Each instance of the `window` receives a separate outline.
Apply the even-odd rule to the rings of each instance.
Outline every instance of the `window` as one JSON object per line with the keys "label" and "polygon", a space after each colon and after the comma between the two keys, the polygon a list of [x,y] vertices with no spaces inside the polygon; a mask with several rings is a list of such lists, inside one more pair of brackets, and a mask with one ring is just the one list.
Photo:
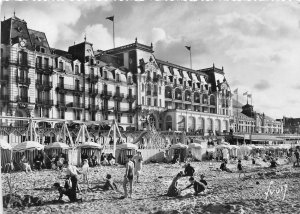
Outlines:
{"label": "window", "polygon": [[144,105],[144,97],[142,97],[142,105]]}
{"label": "window", "polygon": [[28,88],[24,86],[21,86],[20,89],[20,97],[25,98],[29,97],[28,96]]}
{"label": "window", "polygon": [[132,123],[133,121],[132,116],[130,114],[128,117],[128,123]]}
{"label": "window", "polygon": [[159,106],[162,107],[162,103],[160,98],[159,102]]}
{"label": "window", "polygon": [[75,111],[75,116],[76,120],[80,120],[80,111]]}
{"label": "window", "polygon": [[159,93],[161,96],[161,87],[159,87]]}
{"label": "window", "polygon": [[45,68],[48,68],[49,66],[49,58],[44,58],[44,64]]}
{"label": "window", "polygon": [[128,93],[130,97],[131,95],[132,97],[132,89],[129,89]]}
{"label": "window", "polygon": [[118,85],[116,88],[116,94],[120,94],[120,87]]}
{"label": "window", "polygon": [[61,119],[65,119],[65,112],[66,111],[62,110],[60,112],[60,117]]}
{"label": "window", "polygon": [[151,106],[151,98],[148,98],[147,103],[148,106]]}
{"label": "window", "polygon": [[63,70],[63,62],[61,60],[59,63],[59,67],[57,67],[61,70]]}
{"label": "window", "polygon": [[94,68],[91,68],[90,70],[90,74],[93,75],[94,75]]}
{"label": "window", "polygon": [[20,52],[19,53],[19,63],[22,65],[27,65],[27,58],[28,60],[27,54],[28,56],[27,52],[22,52],[24,51]]}
{"label": "window", "polygon": [[79,66],[77,65],[75,65],[75,74],[79,74]]}
{"label": "window", "polygon": [[154,99],[154,106],[157,106],[157,99]]}
{"label": "window", "polygon": [[80,90],[79,84],[79,80],[75,80],[75,90]]}
{"label": "window", "polygon": [[119,82],[120,82],[120,74],[116,74],[116,81]]}
{"label": "window", "polygon": [[60,76],[59,79],[59,83],[60,87],[63,87],[64,83],[64,77]]}
{"label": "window", "polygon": [[142,93],[144,90],[144,84],[142,84]]}
{"label": "window", "polygon": [[132,77],[130,76],[128,76],[128,84],[132,84]]}
{"label": "window", "polygon": [[103,74],[105,75],[103,75],[104,79],[108,79],[107,76],[107,70],[106,72],[105,70]]}
{"label": "window", "polygon": [[41,68],[42,66],[42,57],[38,56],[36,59],[36,63],[38,68]]}
{"label": "window", "polygon": [[41,48],[41,52],[44,53],[45,53],[45,48]]}

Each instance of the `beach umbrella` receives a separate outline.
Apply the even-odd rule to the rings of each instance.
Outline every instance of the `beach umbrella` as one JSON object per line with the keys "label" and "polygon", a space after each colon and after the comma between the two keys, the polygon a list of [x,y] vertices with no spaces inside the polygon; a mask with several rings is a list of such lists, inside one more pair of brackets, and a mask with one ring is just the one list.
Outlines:
{"label": "beach umbrella", "polygon": [[11,150],[12,148],[10,144],[7,144],[9,143],[4,140],[2,138],[0,141],[0,145],[1,149],[6,149],[4,150],[8,149],[6,150]]}
{"label": "beach umbrella", "polygon": [[44,149],[44,146],[39,143],[35,141],[27,141],[20,143],[16,145],[13,149],[14,152],[21,152],[27,150],[40,150]]}
{"label": "beach umbrella", "polygon": [[45,149],[70,149],[70,147],[65,143],[59,142],[55,142],[49,145],[45,146]]}
{"label": "beach umbrella", "polygon": [[77,148],[85,148],[98,149],[102,149],[102,146],[101,145],[91,141],[89,141],[78,145]]}
{"label": "beach umbrella", "polygon": [[117,149],[133,149],[137,150],[138,148],[138,146],[134,144],[130,143],[125,143],[117,145]]}

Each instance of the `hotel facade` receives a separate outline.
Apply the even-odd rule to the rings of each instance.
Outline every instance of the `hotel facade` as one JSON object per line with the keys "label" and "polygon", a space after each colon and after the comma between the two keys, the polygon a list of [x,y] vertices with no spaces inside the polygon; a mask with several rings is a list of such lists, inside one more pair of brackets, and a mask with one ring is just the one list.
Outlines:
{"label": "hotel facade", "polygon": [[[230,131],[233,119],[232,102],[232,94],[224,73],[224,69],[213,66],[209,68],[196,70],[160,60],[155,57],[152,44],[148,46],[140,43],[136,40],[131,44],[108,50],[93,50],[93,44],[85,40],[81,43],[70,46],[67,51],[50,47],[45,33],[29,29],[25,21],[15,16],[1,22],[1,68],[0,81],[1,85],[0,98],[0,111],[2,116],[31,117],[72,120],[77,121],[92,121],[99,122],[113,119],[117,121],[120,128],[124,130],[144,130],[148,123],[158,131],[181,131],[197,133],[203,135],[216,134]],[[20,127],[26,125],[21,121],[13,121],[2,118],[1,127],[12,126]],[[53,128],[56,122],[48,124]]]}

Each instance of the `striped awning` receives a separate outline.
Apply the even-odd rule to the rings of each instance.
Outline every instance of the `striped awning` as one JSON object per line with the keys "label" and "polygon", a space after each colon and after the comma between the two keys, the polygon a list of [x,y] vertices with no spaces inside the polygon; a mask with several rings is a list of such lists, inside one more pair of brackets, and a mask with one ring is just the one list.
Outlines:
{"label": "striped awning", "polygon": [[187,72],[185,71],[183,71],[183,77],[187,79],[187,80],[191,80]]}
{"label": "striped awning", "polygon": [[197,78],[195,73],[192,73],[192,78],[195,82],[199,82],[198,78]]}

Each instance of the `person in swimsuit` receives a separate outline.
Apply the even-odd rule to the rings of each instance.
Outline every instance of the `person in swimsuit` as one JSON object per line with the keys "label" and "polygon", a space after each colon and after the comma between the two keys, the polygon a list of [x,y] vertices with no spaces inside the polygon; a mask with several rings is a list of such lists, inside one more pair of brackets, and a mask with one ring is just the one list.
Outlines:
{"label": "person in swimsuit", "polygon": [[128,197],[127,186],[128,181],[130,186],[129,194],[129,198],[133,197],[132,196],[133,183],[134,173],[134,163],[132,161],[132,156],[127,156],[126,161],[125,159],[126,165],[126,169],[124,177],[123,185],[124,191],[124,198],[126,198]]}

